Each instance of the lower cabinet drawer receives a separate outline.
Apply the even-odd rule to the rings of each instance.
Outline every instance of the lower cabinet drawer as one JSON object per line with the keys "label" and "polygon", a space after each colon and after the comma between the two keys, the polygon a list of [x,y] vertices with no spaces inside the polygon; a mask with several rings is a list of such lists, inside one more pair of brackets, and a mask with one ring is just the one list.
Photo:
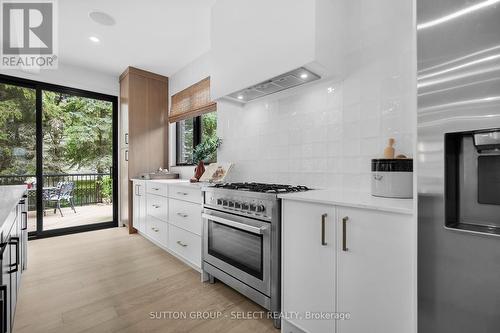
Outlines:
{"label": "lower cabinet drawer", "polygon": [[169,245],[169,249],[196,266],[201,268],[201,237],[197,235],[179,228],[171,224],[168,225],[169,230],[168,233]]}
{"label": "lower cabinet drawer", "polygon": [[168,222],[188,231],[189,231],[198,235],[201,235],[202,224],[201,213],[201,205],[185,201],[174,199],[169,199],[168,203],[169,207],[169,217]]}
{"label": "lower cabinet drawer", "polygon": [[168,197],[198,204],[202,204],[202,198],[201,189],[197,187],[192,188],[185,185],[170,185],[168,189]]}
{"label": "lower cabinet drawer", "polygon": [[166,197],[168,192],[168,188],[167,184],[162,183],[153,181],[149,180],[151,181],[146,181],[146,192],[149,193]]}
{"label": "lower cabinet drawer", "polygon": [[147,215],[151,216],[164,221],[167,222],[168,216],[168,200],[167,198],[152,194],[147,194],[146,201],[146,211]]}
{"label": "lower cabinet drawer", "polygon": [[145,229],[146,235],[147,235],[154,240],[158,242],[164,246],[167,246],[168,235],[167,237],[168,228],[167,223],[150,216],[149,215],[146,219]]}

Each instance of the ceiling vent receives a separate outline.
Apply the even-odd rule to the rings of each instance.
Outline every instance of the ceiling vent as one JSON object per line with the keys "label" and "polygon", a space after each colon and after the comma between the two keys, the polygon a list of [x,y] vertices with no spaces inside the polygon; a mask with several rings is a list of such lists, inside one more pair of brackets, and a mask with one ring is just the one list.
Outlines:
{"label": "ceiling vent", "polygon": [[260,83],[233,93],[228,96],[230,99],[244,103],[281,91],[308,83],[320,79],[320,76],[302,67]]}

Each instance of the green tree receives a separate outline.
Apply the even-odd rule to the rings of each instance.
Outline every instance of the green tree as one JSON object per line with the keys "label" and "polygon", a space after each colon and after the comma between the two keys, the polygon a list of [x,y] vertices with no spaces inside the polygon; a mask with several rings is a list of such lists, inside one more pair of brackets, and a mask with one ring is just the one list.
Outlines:
{"label": "green tree", "polygon": [[[50,91],[43,91],[42,117],[43,155],[44,174],[63,173],[85,168],[90,171],[99,172],[107,172],[112,164],[112,103],[88,98],[68,95]],[[0,174],[11,175],[35,174],[36,168],[36,101],[35,90],[12,85],[0,84]]]}
{"label": "green tree", "polygon": [[35,108],[35,90],[27,88],[4,84],[0,84],[0,174],[6,175],[9,174],[34,174],[36,166],[35,159],[36,138],[35,133],[36,129],[35,122],[36,113]]}
{"label": "green tree", "polygon": [[69,120],[65,133],[66,140],[65,145],[65,158],[71,168],[88,168],[94,170],[99,173],[107,172],[112,165],[112,103],[93,99],[73,97],[67,100],[65,111],[68,115]]}
{"label": "green tree", "polygon": [[49,91],[44,91],[43,94],[42,118],[43,138],[43,157],[44,173],[48,174],[55,173],[64,173],[66,169],[65,150],[65,131],[68,125],[69,117],[66,111],[67,96],[63,94]]}

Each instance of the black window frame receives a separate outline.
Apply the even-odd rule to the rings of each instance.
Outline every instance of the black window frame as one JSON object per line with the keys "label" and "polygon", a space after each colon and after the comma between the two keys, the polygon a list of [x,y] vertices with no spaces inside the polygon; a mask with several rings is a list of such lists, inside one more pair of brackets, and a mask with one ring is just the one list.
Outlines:
{"label": "black window frame", "polygon": [[[193,151],[196,146],[202,142],[202,118],[203,114],[192,118],[186,118],[189,119],[193,119]],[[193,166],[196,164],[192,163],[180,163],[179,160],[179,149],[177,149],[177,143],[179,142],[180,132],[180,126],[178,126],[178,122],[176,122],[176,157],[175,155],[176,162],[176,166]],[[215,112],[217,111],[212,111]]]}

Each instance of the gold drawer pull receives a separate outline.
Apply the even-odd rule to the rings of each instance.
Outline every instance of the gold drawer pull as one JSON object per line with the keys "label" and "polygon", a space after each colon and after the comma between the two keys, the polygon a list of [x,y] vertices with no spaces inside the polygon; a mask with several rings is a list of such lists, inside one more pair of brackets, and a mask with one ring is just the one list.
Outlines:
{"label": "gold drawer pull", "polygon": [[347,229],[346,231],[347,225],[347,221],[350,219],[347,216],[342,219],[342,251],[348,251],[347,242]]}
{"label": "gold drawer pull", "polygon": [[152,230],[156,232],[159,232],[159,229],[154,227],[151,227]]}
{"label": "gold drawer pull", "polygon": [[326,214],[322,214],[321,219],[321,245],[326,247],[327,243],[325,239],[325,228],[327,214],[325,213]]}
{"label": "gold drawer pull", "polygon": [[177,215],[184,218],[188,217],[188,214],[178,212]]}
{"label": "gold drawer pull", "polygon": [[183,247],[187,247],[188,245],[189,244],[185,244],[183,243],[179,240],[178,239],[177,244]]}
{"label": "gold drawer pull", "polygon": [[158,205],[153,204],[152,206],[155,208],[160,208],[160,206]]}
{"label": "gold drawer pull", "polygon": [[177,194],[181,195],[185,195],[184,196],[189,194],[185,192],[177,192]]}

